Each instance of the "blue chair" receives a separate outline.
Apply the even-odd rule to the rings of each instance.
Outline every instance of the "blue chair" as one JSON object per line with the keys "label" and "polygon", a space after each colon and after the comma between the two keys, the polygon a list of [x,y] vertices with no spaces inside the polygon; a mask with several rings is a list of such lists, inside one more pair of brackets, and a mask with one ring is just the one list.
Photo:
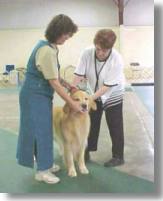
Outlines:
{"label": "blue chair", "polygon": [[9,72],[15,69],[15,65],[11,64],[10,65],[6,65],[5,68],[6,72],[11,73]]}
{"label": "blue chair", "polygon": [[3,81],[6,82],[4,83],[9,82],[10,78],[10,72],[15,69],[15,65],[11,64],[7,64],[6,66],[5,64],[5,71],[2,73],[3,77]]}

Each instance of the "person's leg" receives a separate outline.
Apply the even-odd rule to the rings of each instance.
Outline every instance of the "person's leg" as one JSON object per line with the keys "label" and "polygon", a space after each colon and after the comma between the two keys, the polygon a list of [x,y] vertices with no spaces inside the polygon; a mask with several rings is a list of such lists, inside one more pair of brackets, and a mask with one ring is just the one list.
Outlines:
{"label": "person's leg", "polygon": [[89,156],[89,151],[95,151],[97,150],[97,146],[98,140],[100,129],[101,120],[103,111],[102,107],[102,103],[98,101],[96,101],[97,109],[96,111],[92,110],[90,112],[90,116],[91,124],[90,131],[88,139],[88,144],[86,150],[85,156],[85,160],[88,161],[90,157]]}
{"label": "person's leg", "polygon": [[110,107],[107,110],[106,108],[105,114],[107,123],[110,133],[112,144],[112,159],[104,164],[107,167],[120,165],[124,163],[124,139],[123,122],[123,107],[122,109],[123,103],[120,103],[120,104]]}
{"label": "person's leg", "polygon": [[[33,130],[35,138],[35,145],[34,154],[36,158],[37,167],[37,171],[35,175],[35,179],[38,181],[43,181],[46,183],[54,184],[59,182],[61,180],[53,174],[52,173],[51,169],[53,168],[54,159],[53,158],[53,139],[52,118],[52,100],[48,97],[36,94],[34,97],[35,98],[32,103],[31,108],[32,106],[32,116],[34,127],[33,125]],[[39,99],[39,106],[35,101]],[[46,118],[45,116],[46,113]]]}
{"label": "person's leg", "polygon": [[[33,126],[33,130],[35,137],[35,155],[37,152],[37,158],[36,156],[37,162],[37,170],[42,171],[46,170],[52,167],[53,165],[54,160],[53,153],[53,139],[52,120],[52,103],[51,99],[43,95],[36,94],[33,99],[33,102],[31,103],[32,111]],[[39,104],[35,101],[39,100]],[[46,117],[45,115],[46,113]]]}

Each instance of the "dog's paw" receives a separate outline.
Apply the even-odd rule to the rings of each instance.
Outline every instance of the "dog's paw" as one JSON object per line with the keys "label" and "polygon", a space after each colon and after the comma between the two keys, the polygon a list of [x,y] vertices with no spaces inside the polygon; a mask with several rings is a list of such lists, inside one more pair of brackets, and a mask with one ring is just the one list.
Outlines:
{"label": "dog's paw", "polygon": [[76,177],[77,175],[76,171],[73,169],[68,171],[68,176],[72,177]]}
{"label": "dog's paw", "polygon": [[85,167],[81,168],[80,167],[80,172],[83,174],[89,174],[89,170]]}

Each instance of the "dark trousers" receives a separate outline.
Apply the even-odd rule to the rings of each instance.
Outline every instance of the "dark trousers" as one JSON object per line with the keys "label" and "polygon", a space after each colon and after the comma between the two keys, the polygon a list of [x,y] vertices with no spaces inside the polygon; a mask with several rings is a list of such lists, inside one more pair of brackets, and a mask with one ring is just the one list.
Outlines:
{"label": "dark trousers", "polygon": [[[122,109],[123,103],[120,103],[120,104],[113,106],[110,107],[105,110],[105,115],[108,128],[110,132],[110,135],[112,143],[112,157],[123,159],[124,157],[124,141],[123,122],[123,114]],[[90,110],[91,126],[90,131],[88,139],[88,148],[87,146],[88,151],[95,151],[97,150],[97,146],[100,129],[102,115],[103,113],[102,102],[98,101],[96,101],[97,106],[97,110],[96,111]]]}

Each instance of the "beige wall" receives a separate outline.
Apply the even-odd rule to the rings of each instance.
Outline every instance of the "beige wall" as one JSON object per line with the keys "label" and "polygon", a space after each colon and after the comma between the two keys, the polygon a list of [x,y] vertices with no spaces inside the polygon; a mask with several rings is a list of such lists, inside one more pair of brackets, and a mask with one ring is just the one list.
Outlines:
{"label": "beige wall", "polygon": [[2,71],[5,65],[8,64],[15,64],[16,67],[23,67],[27,64],[26,63],[31,51],[31,49],[36,42],[37,42],[38,38],[41,38],[42,36],[43,31],[41,30],[24,30],[18,29],[20,30],[6,30],[0,31],[0,56],[0,71]]}
{"label": "beige wall", "polygon": [[[0,31],[0,50],[1,54],[0,55],[0,72],[2,72],[5,65],[8,64],[15,64],[16,67],[25,67],[33,47],[37,42],[40,39],[44,39],[44,30],[42,29],[30,30],[31,29],[24,30],[26,29],[19,29],[17,30],[6,30]],[[76,65],[79,57],[84,48],[92,44],[93,38],[96,32],[96,31],[100,29],[99,27],[95,27],[91,28],[80,28],[78,33],[76,34],[63,45],[59,46],[60,52],[59,56],[60,60],[61,67],[65,67],[69,65]],[[115,27],[110,27],[116,32],[118,39],[116,43],[116,48],[119,48],[119,29]]]}
{"label": "beige wall", "polygon": [[[78,33],[76,34],[62,46],[60,46],[60,56],[59,54],[60,62],[62,67],[65,67],[69,65],[76,65],[78,62],[78,60],[83,50],[87,47],[92,45],[94,36],[97,31],[98,30],[102,28],[100,27],[95,27],[93,28],[80,28]],[[115,46],[118,50],[119,48],[119,29],[116,27],[108,27],[110,28],[115,31],[115,32],[117,36],[117,40]]]}
{"label": "beige wall", "polygon": [[[154,66],[154,30],[153,26],[142,27],[126,27],[120,26],[122,27],[110,27],[116,32],[117,36],[117,41],[115,47],[121,52],[125,62],[125,66],[128,67],[130,62],[138,62],[145,67],[149,67]],[[14,30],[0,30],[0,72],[2,72],[5,65],[8,64],[15,64],[16,67],[25,67],[32,49],[39,39],[44,39],[44,29],[16,29]],[[81,27],[78,33],[76,34],[63,45],[59,47],[60,51],[59,55],[61,66],[65,67],[69,65],[76,65],[79,57],[84,48],[92,44],[93,38],[97,30],[103,27],[90,27],[92,28],[85,27]]]}

